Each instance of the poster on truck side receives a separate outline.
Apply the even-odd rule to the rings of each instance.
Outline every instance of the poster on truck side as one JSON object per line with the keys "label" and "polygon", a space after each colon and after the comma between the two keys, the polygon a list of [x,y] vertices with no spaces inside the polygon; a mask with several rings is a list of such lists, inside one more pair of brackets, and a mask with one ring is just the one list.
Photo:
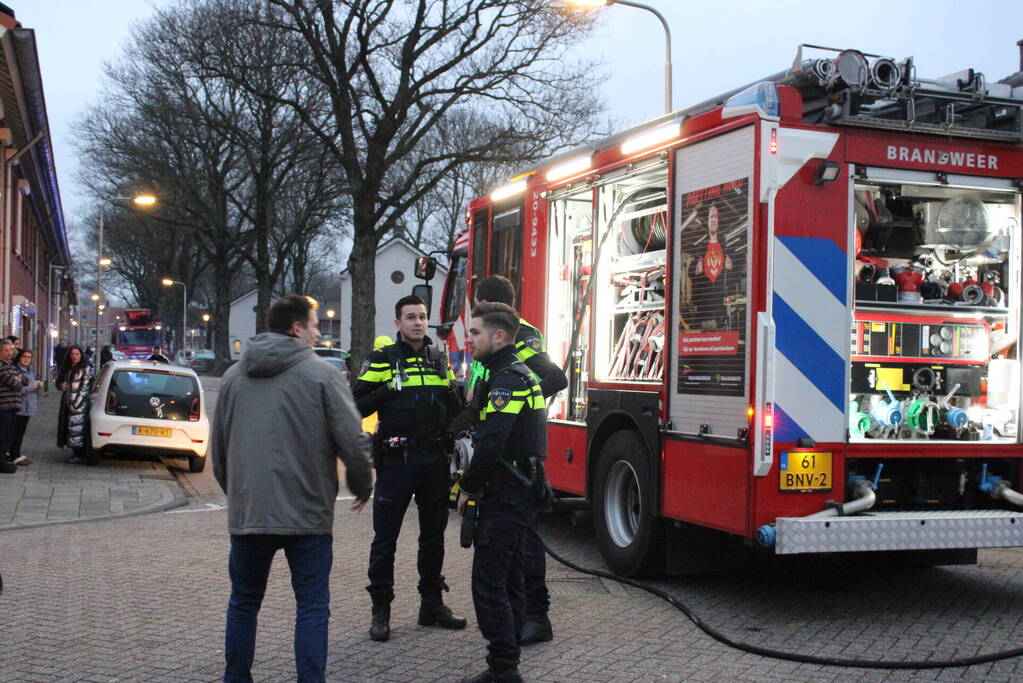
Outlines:
{"label": "poster on truck side", "polygon": [[675,297],[679,307],[678,352],[678,394],[745,395],[745,360],[748,274],[747,269],[749,209],[749,178],[741,178],[699,189],[681,195],[680,229],[676,246],[682,274]]}

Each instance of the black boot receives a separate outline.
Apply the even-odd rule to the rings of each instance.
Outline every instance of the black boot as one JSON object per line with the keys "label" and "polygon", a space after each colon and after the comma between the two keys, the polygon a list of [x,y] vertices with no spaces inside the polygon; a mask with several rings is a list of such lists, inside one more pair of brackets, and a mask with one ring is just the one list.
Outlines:
{"label": "black boot", "polygon": [[420,586],[421,600],[421,605],[417,624],[425,626],[437,626],[448,629],[465,629],[468,620],[456,616],[442,601],[442,591],[449,590],[447,585],[441,580],[439,584],[428,586]]}
{"label": "black boot", "polygon": [[527,615],[526,621],[523,626],[518,638],[518,644],[522,646],[551,641],[553,638],[552,626],[546,614],[539,615]]}
{"label": "black boot", "polygon": [[[523,679],[519,673],[517,665],[513,665],[509,667],[503,666],[498,670],[489,668],[474,677],[462,679],[461,683],[522,683]],[[489,663],[490,657],[487,658]]]}
{"label": "black boot", "polygon": [[390,604],[394,596],[393,590],[389,588],[368,589],[372,599],[372,623],[369,632],[371,639],[375,641],[389,641],[390,633],[389,621],[390,617]]}

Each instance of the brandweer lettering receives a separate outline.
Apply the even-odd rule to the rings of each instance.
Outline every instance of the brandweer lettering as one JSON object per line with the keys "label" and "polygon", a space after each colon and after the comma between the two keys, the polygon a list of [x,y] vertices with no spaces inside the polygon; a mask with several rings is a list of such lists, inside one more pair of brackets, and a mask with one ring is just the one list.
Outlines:
{"label": "brandweer lettering", "polygon": [[967,168],[990,169],[998,169],[998,157],[994,155],[948,151],[914,147],[891,145],[887,145],[887,160],[941,165]]}

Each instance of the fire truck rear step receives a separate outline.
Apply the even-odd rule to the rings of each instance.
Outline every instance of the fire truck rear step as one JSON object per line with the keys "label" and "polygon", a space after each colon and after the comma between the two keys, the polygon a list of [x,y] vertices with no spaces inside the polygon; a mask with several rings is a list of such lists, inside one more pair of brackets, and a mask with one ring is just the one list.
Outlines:
{"label": "fire truck rear step", "polygon": [[996,510],[948,510],[944,511],[875,511],[857,516],[822,518],[777,518],[776,554],[785,554],[903,550],[925,550],[1023,546],[1023,512]]}

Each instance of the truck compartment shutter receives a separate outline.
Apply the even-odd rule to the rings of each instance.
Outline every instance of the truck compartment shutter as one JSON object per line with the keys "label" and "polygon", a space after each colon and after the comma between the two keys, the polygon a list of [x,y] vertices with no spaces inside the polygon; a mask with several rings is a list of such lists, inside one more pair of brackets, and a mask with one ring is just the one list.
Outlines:
{"label": "truck compartment shutter", "polygon": [[[671,430],[683,433],[699,433],[702,425],[706,425],[706,434],[734,439],[748,424],[750,309],[746,301],[750,292],[749,282],[753,208],[754,129],[753,125],[679,149],[676,153],[674,196],[671,329],[676,333],[671,356],[668,390]],[[721,246],[709,248],[709,211],[715,205],[720,216],[719,235]],[[694,275],[696,259],[706,259],[710,276]],[[699,276],[715,281],[702,292],[697,281]],[[727,256],[733,268],[725,270],[716,264]],[[720,286],[723,278],[735,278],[725,287]],[[724,294],[728,299],[727,310],[722,311]]]}

